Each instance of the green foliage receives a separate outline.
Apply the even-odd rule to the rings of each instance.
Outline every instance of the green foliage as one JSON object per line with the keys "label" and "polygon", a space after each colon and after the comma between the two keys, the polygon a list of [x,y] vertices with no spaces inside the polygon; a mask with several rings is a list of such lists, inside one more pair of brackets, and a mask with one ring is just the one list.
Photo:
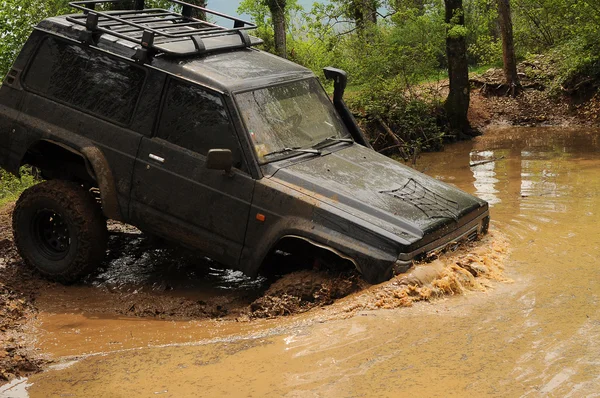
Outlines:
{"label": "green foliage", "polygon": [[595,0],[513,0],[513,19],[516,41],[527,48],[531,52],[542,52],[561,44],[577,38],[591,39],[597,44],[598,39],[600,16],[600,4]]}
{"label": "green foliage", "polygon": [[458,32],[466,37],[467,47],[467,55],[470,65],[474,66],[483,64],[488,65],[499,65],[502,61],[502,46],[498,24],[498,13],[496,0],[463,0],[464,7],[465,25],[466,31]]}
{"label": "green foliage", "polygon": [[500,67],[502,66],[502,43],[500,39],[489,35],[482,35],[468,46],[468,56],[472,65],[492,65]]}
{"label": "green foliage", "polygon": [[[443,118],[439,113],[439,98],[423,95],[416,87],[446,72],[446,37],[466,37],[469,64],[475,68],[481,65],[502,65],[502,46],[498,24],[497,0],[463,0],[464,13],[454,18],[465,16],[465,26],[444,23],[444,0],[340,0],[316,1],[310,10],[305,10],[294,0],[286,0],[288,58],[313,70],[331,91],[331,85],[323,79],[322,67],[332,66],[347,70],[349,77],[348,93],[352,94],[351,104],[369,120],[379,117],[415,145],[418,150],[437,147],[443,135]],[[551,61],[554,91],[558,93],[578,87],[583,82],[593,79],[600,81],[600,5],[597,0],[510,0],[511,4],[517,56],[522,59],[544,52]],[[0,77],[5,74],[34,26],[45,17],[71,12],[67,0],[0,0]],[[259,27],[253,33],[265,41],[263,49],[274,52],[273,29],[268,5],[270,0],[241,0],[238,12],[248,14]],[[379,15],[377,23],[360,23],[369,7],[376,7]],[[169,7],[167,0],[146,0],[150,6]],[[541,72],[531,69],[532,74]]]}
{"label": "green foliage", "polygon": [[468,29],[464,26],[460,25],[453,25],[447,30],[447,35],[449,38],[456,39],[463,37],[466,37],[468,33]]}
{"label": "green foliage", "polygon": [[[441,122],[443,118],[442,100],[434,89],[429,94],[425,88],[421,87],[417,90],[407,89],[405,82],[401,79],[391,79],[374,81],[368,90],[362,90],[347,99],[348,104],[356,114],[361,115],[364,126],[375,143],[376,149],[384,149],[394,145],[386,135],[382,122],[390,128],[404,145],[400,148],[403,157],[407,160],[420,152],[441,149],[445,135],[445,131]],[[395,153],[398,148],[393,148],[391,153]]]}
{"label": "green foliage", "polygon": [[68,0],[2,0],[0,3],[0,79],[4,76],[14,61],[24,43],[37,23],[48,17],[69,12]]}
{"label": "green foliage", "polygon": [[17,198],[22,191],[39,182],[33,174],[31,167],[22,167],[20,172],[21,174],[21,179],[0,168],[0,205],[2,205]]}
{"label": "green foliage", "polygon": [[590,83],[600,84],[600,55],[597,48],[588,44],[583,36],[554,47],[548,54],[549,62],[554,64],[556,74],[550,82],[550,88],[554,94],[560,94],[564,92],[576,92],[580,86]]}
{"label": "green foliage", "polygon": [[[274,33],[270,11],[268,5],[268,0],[242,0],[237,11],[241,14],[246,14],[250,16],[253,22],[257,25],[257,29],[251,33],[264,41],[263,49],[272,53],[275,53]],[[303,9],[298,5],[296,0],[287,0],[285,9],[286,17],[286,24],[290,32],[293,28],[294,15]],[[290,41],[288,37],[288,42]]]}
{"label": "green foliage", "polygon": [[577,89],[581,82],[590,81],[600,81],[600,4],[595,0],[513,0],[513,4],[516,46],[532,54],[544,53],[548,55],[549,61],[553,66],[554,71],[551,87],[555,93],[569,92]]}

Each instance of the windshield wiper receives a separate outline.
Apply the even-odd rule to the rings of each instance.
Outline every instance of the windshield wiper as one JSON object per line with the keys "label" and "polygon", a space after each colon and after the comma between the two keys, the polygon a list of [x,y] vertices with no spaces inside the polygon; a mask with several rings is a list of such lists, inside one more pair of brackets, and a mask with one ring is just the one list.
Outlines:
{"label": "windshield wiper", "polygon": [[282,149],[268,153],[262,156],[266,156],[278,154],[290,152],[305,153],[309,153],[319,155],[323,154],[322,153],[321,151],[317,149],[313,149],[296,147],[287,147]]}
{"label": "windshield wiper", "polygon": [[353,143],[354,141],[353,139],[349,138],[340,138],[335,135],[328,137],[316,143],[313,147],[316,147],[324,144],[330,142],[340,142]]}

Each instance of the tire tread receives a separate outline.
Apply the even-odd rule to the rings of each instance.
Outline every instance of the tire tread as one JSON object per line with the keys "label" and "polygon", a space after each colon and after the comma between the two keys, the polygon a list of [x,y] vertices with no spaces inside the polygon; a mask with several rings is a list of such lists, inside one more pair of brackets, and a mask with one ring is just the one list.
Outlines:
{"label": "tire tread", "polygon": [[[105,220],[100,207],[94,200],[91,194],[82,187],[74,182],[62,180],[49,180],[33,186],[24,191],[16,203],[13,213],[13,237],[18,251],[26,264],[36,269],[47,278],[53,280],[64,283],[72,283],[95,270],[100,264],[105,254],[108,236]],[[20,218],[26,216],[26,211],[37,203],[41,198],[48,199],[57,203],[72,221],[75,226],[79,231],[76,256],[61,273],[51,273],[39,268],[35,263],[35,256],[24,250],[29,233],[21,230],[18,226]]]}

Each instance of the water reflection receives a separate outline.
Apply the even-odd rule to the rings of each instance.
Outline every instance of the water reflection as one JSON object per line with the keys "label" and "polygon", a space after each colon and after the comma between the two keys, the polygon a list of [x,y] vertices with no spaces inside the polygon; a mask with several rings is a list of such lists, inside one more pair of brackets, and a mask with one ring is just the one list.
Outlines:
{"label": "water reflection", "polygon": [[501,199],[496,195],[499,191],[495,187],[499,181],[496,177],[496,157],[494,151],[474,151],[470,153],[470,159],[471,169],[475,178],[474,185],[476,189],[476,195],[482,199],[487,201],[491,206],[501,202]]}
{"label": "water reflection", "polygon": [[[523,130],[519,128],[507,128],[496,130],[478,140],[469,154],[469,159],[474,180],[475,195],[489,202],[491,206],[498,205],[504,200],[509,201],[507,205],[513,207],[517,204],[519,209],[523,211],[536,210],[540,212],[563,213],[568,210],[568,202],[560,199],[570,195],[573,170],[573,157],[584,158],[595,157],[599,150],[598,131],[593,129],[585,129],[527,128],[527,134],[522,134]],[[558,200],[546,200],[554,197]]]}

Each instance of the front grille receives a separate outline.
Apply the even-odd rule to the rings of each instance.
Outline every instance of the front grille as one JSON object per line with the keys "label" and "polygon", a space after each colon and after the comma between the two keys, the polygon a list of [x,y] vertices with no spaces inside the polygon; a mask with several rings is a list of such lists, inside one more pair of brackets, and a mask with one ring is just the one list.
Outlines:
{"label": "front grille", "polygon": [[462,236],[457,239],[452,240],[437,248],[423,253],[423,257],[429,259],[437,258],[440,253],[447,252],[454,252],[460,247],[461,243],[466,243],[473,242],[477,240],[479,236],[478,230],[476,229],[465,235]]}
{"label": "front grille", "polygon": [[467,235],[465,239],[468,243],[469,242],[477,240],[478,236],[479,236],[478,231],[473,231],[468,236]]}

